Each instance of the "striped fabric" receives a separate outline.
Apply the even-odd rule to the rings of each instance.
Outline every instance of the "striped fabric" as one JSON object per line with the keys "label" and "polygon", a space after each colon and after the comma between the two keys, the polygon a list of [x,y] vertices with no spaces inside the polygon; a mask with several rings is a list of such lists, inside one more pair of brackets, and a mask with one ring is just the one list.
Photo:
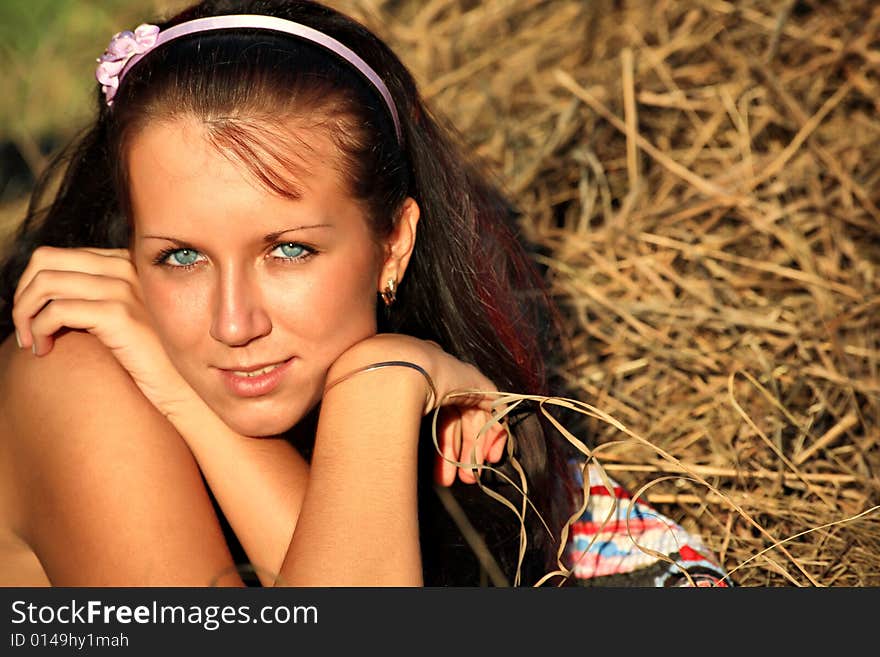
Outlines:
{"label": "striped fabric", "polygon": [[[589,480],[589,498],[586,510],[570,528],[569,539],[564,555],[564,563],[572,569],[572,576],[582,586],[629,586],[646,587],[731,586],[726,574],[699,537],[688,532],[641,500],[633,500],[628,492],[612,479],[613,492],[609,490],[593,463],[587,469]],[[572,463],[577,486],[583,487],[583,463]],[[636,544],[651,552],[665,555],[669,561],[641,549]]]}

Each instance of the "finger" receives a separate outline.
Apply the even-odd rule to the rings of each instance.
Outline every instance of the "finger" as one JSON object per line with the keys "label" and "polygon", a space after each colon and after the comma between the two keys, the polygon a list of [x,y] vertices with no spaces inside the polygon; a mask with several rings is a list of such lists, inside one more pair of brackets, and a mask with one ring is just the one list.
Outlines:
{"label": "finger", "polygon": [[493,421],[493,430],[491,434],[491,444],[487,451],[487,460],[493,462],[497,462],[503,454],[508,435],[508,417],[512,407],[509,403],[499,401],[506,395],[499,392],[492,396],[490,415]]}
{"label": "finger", "polygon": [[82,272],[127,279],[131,282],[134,276],[133,268],[129,260],[121,256],[122,249],[105,250],[84,248],[79,249],[48,247],[40,247],[34,251],[20,278],[13,297],[15,303],[23,291],[40,271],[47,270]]}
{"label": "finger", "polygon": [[17,309],[13,308],[13,314],[19,317],[33,316],[50,300],[56,298],[82,298],[89,299],[112,298],[118,299],[131,297],[134,291],[131,283],[128,279],[87,272],[73,271],[64,271],[44,269],[37,272],[28,285],[21,290],[15,302]]}
{"label": "finger", "polygon": [[39,271],[21,292],[13,308],[12,317],[22,348],[32,347],[31,320],[40,313],[47,304],[54,300],[67,299],[102,300],[122,301],[132,298],[134,292],[130,283],[124,279],[82,272],[45,270]]}
{"label": "finger", "polygon": [[45,271],[60,271],[88,273],[116,278],[121,278],[133,283],[136,277],[131,263],[122,258],[101,256],[83,249],[54,249],[50,247],[40,247],[32,256],[20,278],[13,295],[13,303],[16,303],[23,293],[40,274]]}
{"label": "finger", "polygon": [[87,247],[80,247],[85,251],[98,255],[109,257],[118,257],[130,261],[131,259],[131,253],[129,249],[125,248],[98,248],[85,246]]}
{"label": "finger", "polygon": [[503,456],[507,444],[508,434],[506,426],[498,424],[495,428],[495,433],[487,451],[486,460],[492,463],[497,463]]}
{"label": "finger", "polygon": [[451,486],[454,482],[457,470],[457,456],[460,446],[461,424],[461,416],[457,409],[453,408],[446,412],[442,425],[438,432],[438,436],[440,451],[436,461],[435,481],[444,486]]}
{"label": "finger", "polygon": [[497,462],[500,458],[500,451],[498,447],[498,442],[504,443],[506,435],[504,428],[500,422],[490,413],[482,411],[484,423],[482,428],[483,434],[480,441],[484,463],[492,463]]}
{"label": "finger", "polygon": [[96,333],[101,325],[106,330],[110,325],[115,324],[125,311],[122,303],[103,300],[59,299],[51,302],[33,319],[30,326],[33,334],[32,350],[36,356],[44,355],[50,351],[54,342],[52,336],[64,327],[85,330]]}
{"label": "finger", "polygon": [[485,460],[489,463],[498,463],[502,458],[504,454],[507,442],[508,435],[506,429],[502,426],[495,425],[490,432],[490,440],[487,444],[485,454]]}
{"label": "finger", "polygon": [[472,484],[476,482],[476,475],[475,470],[484,463],[484,452],[487,436],[483,430],[486,426],[487,413],[477,409],[466,409],[462,415],[462,448],[460,454],[459,461],[464,464],[458,471],[459,479],[465,483]]}
{"label": "finger", "polygon": [[488,412],[485,417],[484,434],[480,440],[482,441],[482,450],[483,464],[496,463],[501,460],[507,440],[507,434],[506,425],[501,422]]}

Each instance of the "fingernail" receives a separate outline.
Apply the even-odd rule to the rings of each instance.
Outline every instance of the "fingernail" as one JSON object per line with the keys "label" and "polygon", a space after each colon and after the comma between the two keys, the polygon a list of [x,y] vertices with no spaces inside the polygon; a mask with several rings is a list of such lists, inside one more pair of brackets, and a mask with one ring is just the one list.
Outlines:
{"label": "fingernail", "polygon": [[37,355],[36,350],[36,345],[34,342],[32,345],[32,352],[35,356]]}
{"label": "fingernail", "polygon": [[15,337],[17,344],[18,348],[21,349],[22,347],[21,341],[17,330],[15,330]]}

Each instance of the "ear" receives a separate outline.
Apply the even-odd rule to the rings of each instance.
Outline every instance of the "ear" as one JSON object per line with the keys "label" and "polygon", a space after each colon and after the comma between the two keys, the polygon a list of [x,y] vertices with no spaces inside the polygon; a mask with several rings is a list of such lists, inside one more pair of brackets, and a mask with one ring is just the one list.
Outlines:
{"label": "ear", "polygon": [[396,285],[400,284],[406,271],[415,243],[418,223],[420,216],[419,206],[413,198],[407,197],[403,204],[401,212],[396,225],[385,244],[385,258],[381,269],[377,288],[380,293],[384,290],[389,279],[394,280]]}

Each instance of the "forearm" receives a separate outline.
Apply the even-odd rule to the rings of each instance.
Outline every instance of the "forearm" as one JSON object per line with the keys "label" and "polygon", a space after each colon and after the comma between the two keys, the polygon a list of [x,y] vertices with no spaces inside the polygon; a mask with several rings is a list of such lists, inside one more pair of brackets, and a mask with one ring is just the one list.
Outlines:
{"label": "forearm", "polygon": [[294,536],[281,570],[282,584],[296,586],[422,585],[422,576],[417,511],[417,440],[424,402],[424,381],[416,371],[399,368],[387,368],[356,376],[328,391],[323,401],[306,493]]}
{"label": "forearm", "polygon": [[271,584],[279,572],[296,525],[309,474],[309,466],[294,447],[282,439],[250,438],[234,432],[196,394],[183,394],[167,416],[188,445],[218,503],[243,547],[263,584]]}

